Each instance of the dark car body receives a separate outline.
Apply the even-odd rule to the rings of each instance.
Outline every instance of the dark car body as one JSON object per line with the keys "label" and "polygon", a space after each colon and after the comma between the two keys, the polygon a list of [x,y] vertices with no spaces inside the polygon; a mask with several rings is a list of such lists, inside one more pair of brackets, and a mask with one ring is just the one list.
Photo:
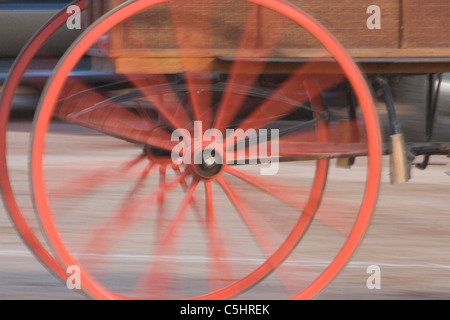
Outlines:
{"label": "dark car body", "polygon": [[[17,56],[32,37],[55,15],[66,8],[74,0],[47,0],[43,1],[23,0],[0,0],[0,92],[3,83],[7,77]],[[34,58],[22,78],[22,82],[16,93],[13,109],[22,112],[26,110],[34,110],[42,88],[61,56],[81,33],[84,29],[71,29],[63,25],[59,31],[54,34]],[[109,81],[109,77],[105,80],[105,75],[91,69],[89,56],[85,58],[80,63],[77,69],[76,75],[88,81]]]}
{"label": "dark car body", "polygon": [[[71,0],[53,0],[41,1],[19,0],[0,0],[0,58],[14,58],[33,35],[37,31],[56,13],[72,2]],[[48,56],[60,55],[76,37],[80,34],[81,30],[70,30],[67,28],[62,28],[49,42],[39,55]]]}

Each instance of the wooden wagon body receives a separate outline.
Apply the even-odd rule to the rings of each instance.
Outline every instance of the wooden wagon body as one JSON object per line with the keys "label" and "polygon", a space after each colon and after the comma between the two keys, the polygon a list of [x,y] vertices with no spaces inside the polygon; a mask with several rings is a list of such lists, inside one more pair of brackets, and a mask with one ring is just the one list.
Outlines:
{"label": "wooden wagon body", "polygon": [[[320,74],[342,74],[342,68],[318,40],[303,28],[268,9],[248,2],[230,0],[220,1],[189,1],[176,11],[171,11],[169,3],[164,3],[115,27],[101,41],[102,50],[91,52],[94,69],[111,73],[140,74],[173,74],[187,72],[213,72],[229,74],[235,60],[242,60],[238,70],[232,71],[247,74],[262,72],[258,67],[253,69],[253,63],[264,60],[263,74],[291,74],[301,65],[316,61],[321,63],[310,63],[306,72]],[[344,1],[321,1],[293,0],[288,3],[299,8],[326,28],[339,42],[357,64],[378,97],[386,104],[388,118],[385,153],[392,153],[391,143],[387,140],[389,135],[403,135],[394,102],[390,79],[400,76],[415,75],[427,75],[428,85],[425,101],[425,137],[420,142],[431,140],[442,74],[450,71],[450,31],[447,20],[450,13],[450,5],[444,0],[421,1],[417,0]],[[402,157],[426,154],[447,154],[449,149],[448,142],[427,147],[420,144],[410,147],[418,141],[408,141],[409,147],[402,142],[394,142],[400,145]],[[125,3],[124,0],[91,1],[87,20],[94,21],[105,13]],[[245,44],[240,43],[245,35]]]}
{"label": "wooden wagon body", "polygon": [[[324,1],[292,0],[292,4],[299,7],[319,22],[332,33],[361,67],[364,73],[394,73],[403,74],[445,72],[450,71],[450,31],[448,27],[448,18],[450,14],[450,7],[446,0],[434,0],[425,2],[418,0],[406,0],[354,1],[350,0],[330,2]],[[227,0],[208,4],[208,9],[200,7],[194,2],[185,6],[185,10],[191,15],[206,16],[209,20],[199,20],[196,25],[188,25],[188,33],[193,34],[205,28],[227,30],[217,34],[213,40],[214,50],[208,53],[208,61],[198,62],[199,69],[206,64],[213,64],[220,68],[226,57],[233,56],[229,49],[236,46],[236,35],[248,26],[253,30],[251,42],[248,46],[250,56],[254,56],[258,49],[270,46],[272,34],[281,28],[284,34],[278,42],[276,51],[273,55],[274,61],[278,57],[284,64],[304,61],[308,58],[326,57],[327,53],[315,39],[305,31],[293,25],[287,27],[265,9],[258,8],[259,12],[249,21],[249,4],[239,3],[233,15],[223,13],[225,9],[237,1]],[[136,19],[134,27],[138,29],[150,24],[154,26],[149,34],[130,36],[130,24],[117,28],[110,34],[108,55],[114,59],[116,71],[135,72],[153,72],[152,68],[145,69],[145,59],[158,58],[167,72],[181,71],[181,65],[177,58],[177,41],[171,29],[170,11],[166,5],[162,7]],[[124,0],[92,1],[89,18],[92,22],[109,10],[125,2]],[[139,50],[139,41],[145,41],[152,50],[150,54]],[[289,70],[289,67],[277,65],[278,70]],[[200,44],[205,39],[196,39]],[[213,26],[207,24],[214,20]]]}

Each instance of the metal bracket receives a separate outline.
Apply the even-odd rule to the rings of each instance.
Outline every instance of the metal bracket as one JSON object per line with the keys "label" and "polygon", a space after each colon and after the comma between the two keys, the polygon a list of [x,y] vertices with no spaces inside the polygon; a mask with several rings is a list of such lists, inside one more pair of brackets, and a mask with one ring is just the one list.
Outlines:
{"label": "metal bracket", "polygon": [[[442,81],[442,73],[437,74],[432,74],[428,75],[428,90],[427,94],[426,115],[426,126],[425,130],[426,138],[426,142],[431,142],[433,135],[435,118],[439,97],[440,89]],[[425,155],[423,161],[415,166],[422,170],[426,169],[429,163],[430,155]]]}
{"label": "metal bracket", "polygon": [[388,80],[382,77],[377,77],[374,81],[374,85],[382,91],[384,100],[388,113],[390,125],[392,131],[391,140],[391,160],[390,164],[391,174],[391,183],[395,184],[407,182],[411,177],[410,171],[411,165],[411,158],[406,146],[400,122],[396,112],[392,91],[390,86]]}

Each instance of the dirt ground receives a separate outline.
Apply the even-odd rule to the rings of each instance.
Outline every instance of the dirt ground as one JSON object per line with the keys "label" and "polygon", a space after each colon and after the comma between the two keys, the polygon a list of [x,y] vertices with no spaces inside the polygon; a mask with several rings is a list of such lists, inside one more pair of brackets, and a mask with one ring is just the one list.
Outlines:
{"label": "dirt ground", "polygon": [[[433,157],[429,168],[424,171],[412,168],[412,179],[406,184],[390,185],[388,166],[389,157],[385,157],[378,203],[369,228],[357,251],[339,275],[315,299],[347,299],[351,300],[394,299],[450,299],[450,157]],[[67,289],[64,283],[54,277],[36,259],[21,240],[9,220],[3,206],[0,213],[0,299],[87,299],[84,295]],[[14,142],[10,156],[14,173],[20,178],[13,184],[17,191],[17,196],[27,212],[31,210],[26,172],[27,162],[26,156],[27,148],[25,141],[29,138],[25,132],[13,130],[9,137]],[[318,224],[312,226],[313,236],[304,240],[319,246],[315,251],[303,253],[310,267],[322,269],[327,265],[327,259],[321,260],[314,255],[322,251],[327,254],[334,248],[323,244],[333,239],[333,233]],[[331,166],[330,178],[328,189],[331,194],[341,192],[351,193],[356,183],[360,179],[363,166],[356,165],[351,170],[339,171]],[[284,295],[278,295],[279,286],[270,282],[259,287],[252,299],[284,299]],[[371,266],[378,267],[380,288],[368,289],[367,281],[372,274]],[[340,204],[332,197],[323,205],[329,208]],[[290,265],[294,270],[298,265],[294,257]],[[290,180],[290,175],[280,175],[283,179]],[[297,281],[295,273],[289,278]],[[35,232],[40,232],[37,226]]]}

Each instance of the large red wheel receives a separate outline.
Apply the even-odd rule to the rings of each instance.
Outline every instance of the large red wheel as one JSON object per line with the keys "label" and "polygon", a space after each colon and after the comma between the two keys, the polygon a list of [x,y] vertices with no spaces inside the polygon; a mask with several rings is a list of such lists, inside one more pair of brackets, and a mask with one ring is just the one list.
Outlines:
{"label": "large red wheel", "polygon": [[[8,164],[8,141],[7,137],[8,133],[8,124],[15,95],[24,75],[33,59],[48,41],[61,27],[65,25],[70,15],[65,8],[58,13],[31,38],[17,57],[8,75],[3,84],[0,97],[0,183],[1,193],[8,213],[19,234],[25,243],[40,261],[51,271],[64,280],[68,277],[61,266],[40,240],[40,236],[35,234],[33,227],[16,198]],[[85,9],[85,0],[80,0],[71,2],[71,5],[77,5],[81,10]]]}
{"label": "large red wheel", "polygon": [[[381,142],[377,119],[370,93],[358,69],[336,40],[318,23],[300,10],[282,1],[252,0],[234,2],[228,9],[231,16],[237,12],[235,4],[245,5],[250,21],[263,10],[307,30],[331,55],[331,59],[341,72],[332,76],[309,72],[323,66],[321,60],[312,59],[290,74],[270,77],[279,81],[271,85],[260,86],[280,34],[273,36],[268,48],[258,50],[256,59],[248,60],[249,40],[253,31],[249,24],[239,35],[241,39],[233,50],[231,71],[217,78],[213,66],[196,73],[198,56],[191,57],[191,48],[214,51],[214,41],[204,41],[200,44],[186,33],[186,28],[203,17],[186,15],[186,1],[153,0],[133,2],[113,10],[88,29],[65,54],[43,92],[34,126],[31,156],[32,185],[35,205],[48,240],[65,269],[75,265],[81,267],[81,283],[84,290],[95,298],[229,298],[241,294],[276,271],[296,248],[321,203],[327,174],[328,158],[348,156],[366,156],[368,160],[365,187],[353,228],[327,268],[314,277],[296,298],[311,298],[326,286],[348,261],[364,233],[375,205],[380,175]],[[128,84],[115,90],[96,90],[70,78],[70,73],[81,59],[104,35],[131,18],[162,7],[169,13],[183,68],[182,77],[165,76],[157,72],[151,75],[123,74]],[[354,120],[359,134],[357,143],[345,143],[334,140],[333,114],[323,107],[323,95],[344,81],[350,83],[361,108],[361,121]],[[260,177],[265,168],[268,144],[272,152],[279,149],[276,160],[280,170],[267,177]],[[283,169],[302,171],[302,177],[286,184],[281,178]],[[256,140],[237,134],[237,140],[226,135],[227,129],[233,132],[263,132]],[[182,148],[172,139],[174,134],[184,142],[190,148]],[[174,160],[174,150],[183,151],[181,163]],[[211,1],[200,1],[198,5],[210,10]],[[224,161],[241,154],[244,161]],[[214,135],[215,142],[204,138],[208,134]],[[303,167],[291,167],[294,160],[298,163]],[[132,28],[134,37],[140,31]],[[198,133],[207,143],[196,138]],[[246,142],[240,150],[240,141]]]}

